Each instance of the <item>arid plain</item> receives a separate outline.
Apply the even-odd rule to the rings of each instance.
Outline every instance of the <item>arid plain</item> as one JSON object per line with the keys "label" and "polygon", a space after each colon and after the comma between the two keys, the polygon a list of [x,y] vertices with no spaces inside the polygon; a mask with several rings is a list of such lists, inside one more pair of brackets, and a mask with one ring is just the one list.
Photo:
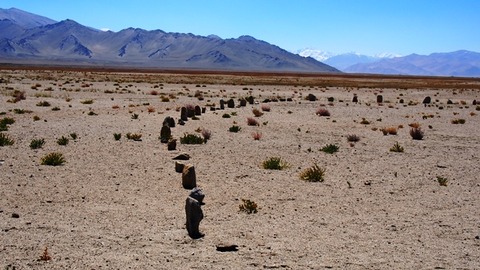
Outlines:
{"label": "arid plain", "polygon": [[[480,106],[472,104],[480,99],[480,79],[352,76],[303,74],[168,72],[164,73],[103,70],[26,70],[9,68],[0,71],[0,119],[15,119],[0,132],[15,143],[0,147],[0,269],[376,269],[480,269]],[[176,173],[174,157],[187,152],[192,158],[185,162],[195,165],[198,186],[205,192],[204,218],[199,226],[204,238],[192,241],[185,228],[185,200],[190,192],[182,187],[181,174]],[[207,143],[197,145],[177,144],[176,150],[170,151],[158,140],[163,121],[167,115],[179,120],[181,107],[189,105],[205,107],[205,113],[172,128],[172,138],[179,139],[186,134],[212,133]],[[314,164],[325,170],[323,183],[300,180],[299,174]],[[41,165],[42,157],[51,152],[60,152],[66,160],[62,166]],[[282,170],[266,170],[261,163],[271,157],[279,157],[290,165]],[[239,210],[242,199],[255,201],[259,212],[250,214]],[[419,125],[424,134],[423,140],[414,140],[410,135],[411,125]],[[238,251],[220,252],[215,248],[222,244],[238,245]],[[235,108],[219,109],[221,100],[235,100]],[[239,98],[255,97],[255,103],[239,107]],[[319,150],[330,144],[338,146],[338,151],[332,154]],[[44,139],[43,148],[30,149],[33,139]],[[126,139],[126,133],[142,135],[140,141]],[[248,117],[258,120],[259,126],[247,125]],[[69,139],[67,146],[56,143],[62,136]],[[389,151],[397,142],[404,152]],[[240,126],[240,132],[229,132],[231,126]],[[347,141],[353,134],[361,140],[355,142]],[[423,105],[423,99],[431,96],[431,104]],[[397,133],[384,135],[381,130],[393,130]],[[309,93],[317,97],[316,101],[307,100]],[[123,134],[119,141],[114,139],[114,133]],[[254,108],[264,114],[255,118]],[[330,116],[317,115],[327,110]],[[384,101],[376,102],[379,94]]]}

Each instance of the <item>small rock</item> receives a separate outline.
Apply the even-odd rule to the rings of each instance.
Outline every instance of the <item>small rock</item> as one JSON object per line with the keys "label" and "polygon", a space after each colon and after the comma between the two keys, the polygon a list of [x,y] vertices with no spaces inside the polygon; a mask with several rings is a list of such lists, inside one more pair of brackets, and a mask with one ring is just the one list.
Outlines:
{"label": "small rock", "polygon": [[175,164],[175,171],[178,173],[182,173],[185,166],[185,164],[176,161]]}
{"label": "small rock", "polygon": [[17,213],[12,213],[11,217],[14,218],[18,218],[21,216]]}
{"label": "small rock", "polygon": [[233,252],[238,251],[238,245],[232,244],[217,244],[216,246],[216,250],[222,252]]}

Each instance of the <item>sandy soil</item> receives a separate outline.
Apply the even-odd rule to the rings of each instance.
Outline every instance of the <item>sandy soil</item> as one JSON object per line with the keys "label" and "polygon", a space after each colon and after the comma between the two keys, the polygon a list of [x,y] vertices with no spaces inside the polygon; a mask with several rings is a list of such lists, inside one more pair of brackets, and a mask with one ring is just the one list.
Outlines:
{"label": "sandy soil", "polygon": [[[2,70],[0,74],[0,118],[14,118],[16,122],[3,132],[16,141],[13,145],[0,147],[0,265],[4,269],[263,269],[480,269],[480,115],[472,100],[480,100],[478,80],[447,89],[423,87],[419,89],[399,86],[394,88],[324,86],[320,78],[290,78],[288,82],[262,84],[246,75],[218,75],[214,77],[174,74],[140,74],[100,72]],[[203,145],[178,145],[174,152],[158,141],[163,120],[167,116],[180,118],[177,109],[188,104],[219,107],[219,99],[237,99],[252,95],[261,103],[232,109],[211,111],[172,129],[174,139],[201,130],[211,130],[212,138]],[[206,237],[198,240],[189,239],[185,226],[185,200],[189,192],[181,187],[181,175],[175,172],[173,156],[188,152],[197,174],[197,183],[205,193],[204,218],[199,227]],[[300,179],[298,174],[315,163],[326,170],[324,182],[307,182]],[[269,157],[280,157],[291,165],[286,170],[265,170],[260,164]],[[51,152],[62,152],[67,162],[61,166],[40,165],[41,158]],[[247,126],[246,118],[253,117],[252,108],[261,109],[262,105],[271,109],[258,119],[260,126]],[[243,198],[258,203],[258,213],[248,214],[238,210]],[[425,133],[424,140],[413,140],[409,134],[409,124],[418,122]],[[239,245],[237,252],[218,252],[216,246],[223,243]],[[79,136],[64,147],[55,142],[62,136],[69,137],[72,132]],[[15,103],[10,102],[14,90],[25,91],[26,99]],[[340,150],[334,154],[324,153],[319,149],[328,144],[336,144]],[[46,139],[42,149],[32,150],[29,146],[32,139]],[[383,135],[380,128],[398,127],[398,135]],[[125,133],[142,133],[142,141],[126,140]],[[322,106],[331,113],[331,117],[320,117],[314,113]],[[293,101],[262,103],[265,98],[292,98]],[[396,142],[405,148],[403,153],[388,151]],[[422,103],[424,96],[431,96],[434,104],[426,107]],[[360,136],[360,142],[350,143],[346,137],[352,134]],[[39,260],[47,246],[51,260]],[[441,186],[436,177],[448,178],[448,186]],[[234,123],[242,128],[238,133],[228,132]],[[252,137],[252,132],[260,132],[263,136],[256,142]],[[313,94],[320,100],[306,101],[307,94]],[[41,101],[50,102],[50,107],[35,106]],[[451,124],[454,119],[464,119],[466,124]],[[384,103],[378,104],[375,97],[383,94]],[[359,104],[351,102],[354,93],[359,97]],[[123,134],[119,141],[114,140],[114,132]],[[194,96],[197,91],[202,93],[204,101]],[[22,114],[15,113],[15,109],[28,110]],[[170,102],[162,102],[161,96],[170,98]],[[371,124],[360,124],[363,118]]]}

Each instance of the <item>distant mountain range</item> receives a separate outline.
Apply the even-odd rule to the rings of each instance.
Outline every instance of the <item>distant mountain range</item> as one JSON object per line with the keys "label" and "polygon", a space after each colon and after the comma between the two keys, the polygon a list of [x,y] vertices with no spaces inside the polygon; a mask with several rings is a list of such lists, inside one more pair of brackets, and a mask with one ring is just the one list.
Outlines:
{"label": "distant mountain range", "polygon": [[480,77],[480,53],[462,50],[446,53],[433,53],[429,55],[423,55],[413,54],[405,56],[401,56],[393,54],[385,54],[374,56],[370,56],[353,53],[339,54],[337,55],[317,50],[309,49],[297,51],[299,55],[312,57],[344,72],[351,73],[387,74],[396,75],[415,75],[438,76]]}
{"label": "distant mountain range", "polygon": [[118,32],[102,31],[82,25],[70,19],[58,22],[47,18],[17,9],[0,9],[0,62],[7,63],[71,65],[89,65],[154,68],[174,68],[224,70],[259,71],[325,72],[338,73],[337,69],[320,62],[310,57],[304,57],[287,51],[276,46],[249,36],[243,36],[233,39],[223,39],[213,35],[205,37],[191,34],[169,33],[159,30],[148,31],[136,28],[128,28]]}

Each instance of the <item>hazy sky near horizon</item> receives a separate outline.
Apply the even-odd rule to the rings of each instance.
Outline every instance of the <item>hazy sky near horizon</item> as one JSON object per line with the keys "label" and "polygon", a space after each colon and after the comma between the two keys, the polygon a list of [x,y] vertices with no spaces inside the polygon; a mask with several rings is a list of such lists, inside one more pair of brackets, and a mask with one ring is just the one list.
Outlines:
{"label": "hazy sky near horizon", "polygon": [[6,9],[13,7],[58,21],[71,19],[83,25],[99,29],[107,29],[118,31],[130,27],[152,30],[158,29],[168,32],[190,33],[205,36],[212,34],[225,38],[236,38],[242,35],[249,35],[291,51],[308,48],[337,53],[355,52],[371,55],[382,53],[392,53],[407,55],[412,53],[425,54],[436,52],[449,52],[463,49],[480,52],[480,0],[84,0],[80,1],[60,0],[0,0],[0,8]]}

